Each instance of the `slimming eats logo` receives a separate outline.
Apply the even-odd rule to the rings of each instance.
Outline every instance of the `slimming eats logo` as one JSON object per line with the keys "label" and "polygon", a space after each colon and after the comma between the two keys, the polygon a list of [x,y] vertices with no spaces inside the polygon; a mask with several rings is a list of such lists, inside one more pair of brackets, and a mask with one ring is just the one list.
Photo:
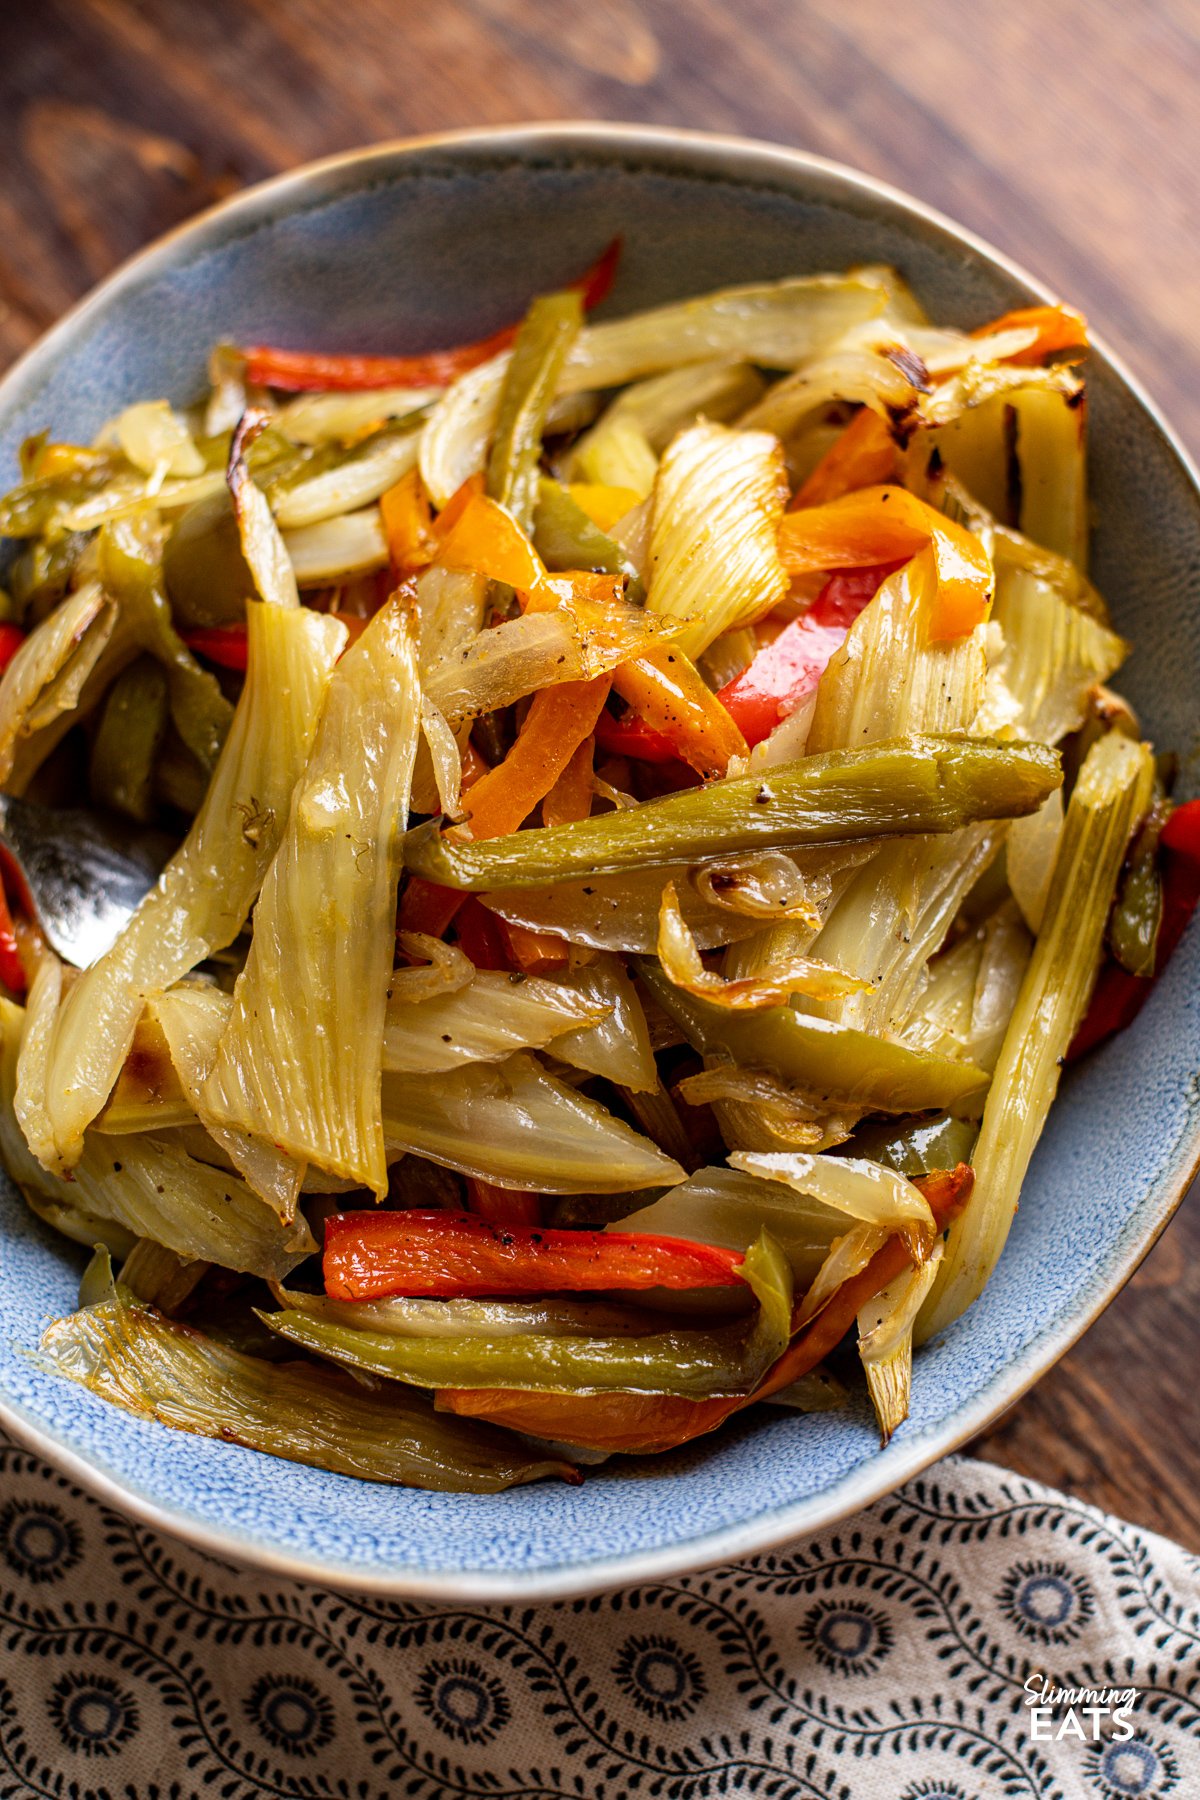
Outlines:
{"label": "slimming eats logo", "polygon": [[1129,1715],[1140,1695],[1137,1688],[1070,1688],[1055,1686],[1045,1674],[1033,1673],[1024,1682],[1025,1705],[1029,1710],[1029,1736],[1036,1741],[1060,1741],[1071,1739],[1082,1741],[1122,1743],[1134,1738],[1134,1728]]}

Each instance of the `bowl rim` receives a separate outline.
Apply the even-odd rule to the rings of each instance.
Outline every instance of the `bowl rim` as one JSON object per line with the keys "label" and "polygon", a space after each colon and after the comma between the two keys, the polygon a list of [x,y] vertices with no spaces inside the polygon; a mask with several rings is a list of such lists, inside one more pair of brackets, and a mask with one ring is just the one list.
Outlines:
{"label": "bowl rim", "polygon": [[[0,1391],[0,1426],[98,1500],[209,1555],[323,1587],[393,1598],[495,1603],[567,1600],[697,1571],[777,1548],[834,1525],[874,1503],[984,1431],[1019,1400],[1085,1333],[1133,1275],[1158,1240],[1200,1171],[1200,1124],[1197,1119],[1142,1205],[1155,1204],[1148,1228],[1114,1253],[1112,1264],[1080,1311],[1040,1333],[941,1427],[892,1444],[816,1495],[657,1549],[525,1571],[373,1570],[274,1547],[260,1538],[209,1524],[125,1485]],[[443,151],[463,169],[571,156],[619,167],[635,158],[682,172],[703,170],[736,186],[753,184],[793,193],[803,184],[886,206],[932,236],[948,241],[1007,276],[1031,301],[1055,303],[1054,291],[1011,257],[925,202],[879,178],[817,154],[745,136],[679,127],[568,120],[453,129],[386,140],[306,162],[213,204],[139,249],[72,306],[0,375],[0,411],[8,408],[86,321],[132,288],[177,266],[181,254],[215,248],[239,228],[269,222],[280,210],[302,212],[339,194],[346,172],[361,170],[385,178],[389,168],[415,155]],[[1090,334],[1091,357],[1108,367],[1141,406],[1200,502],[1200,470],[1153,398],[1103,338]]]}

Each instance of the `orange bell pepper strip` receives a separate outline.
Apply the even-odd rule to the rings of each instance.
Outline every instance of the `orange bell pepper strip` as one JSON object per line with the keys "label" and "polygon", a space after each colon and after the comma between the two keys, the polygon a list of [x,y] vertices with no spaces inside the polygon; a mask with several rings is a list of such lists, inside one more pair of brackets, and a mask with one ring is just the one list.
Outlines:
{"label": "orange bell pepper strip", "polygon": [[892,481],[897,472],[898,450],[886,421],[869,407],[863,406],[825,453],[794,495],[789,511],[822,505],[858,489]]}
{"label": "orange bell pepper strip", "polygon": [[[580,744],[588,743],[610,687],[608,675],[591,680],[558,684],[536,694],[513,747],[505,760],[474,783],[465,807],[471,837],[497,837],[513,832],[557,784]],[[558,935],[535,931],[500,920],[497,925],[511,965],[527,974],[545,974],[565,966],[569,953],[567,942]]]}
{"label": "orange bell pepper strip", "polygon": [[[437,559],[445,566],[470,570],[511,586],[522,595],[526,611],[567,604],[583,623],[602,629],[604,601],[616,594],[621,578],[583,571],[551,576],[517,521],[500,504],[477,492],[465,499],[441,541]],[[613,674],[613,687],[646,722],[669,737],[681,758],[704,775],[724,774],[731,756],[746,754],[745,739],[688,658],[669,644],[655,645],[621,665]],[[455,496],[437,522],[438,531],[459,497]]]}
{"label": "orange bell pepper strip", "polygon": [[437,554],[438,542],[433,523],[432,511],[419,469],[413,468],[380,497],[380,508],[394,579],[398,581],[431,563]]}
{"label": "orange bell pepper strip", "polygon": [[434,524],[438,539],[437,560],[443,567],[476,573],[526,593],[541,589],[547,581],[547,570],[527,535],[507,509],[477,488],[469,492],[465,483],[449,502]]}
{"label": "orange bell pepper strip", "polygon": [[550,610],[565,603],[591,627],[603,627],[603,605],[620,594],[624,585],[623,577],[586,570],[549,574],[529,537],[505,506],[482,492],[482,477],[475,476],[461,486],[432,525],[437,544],[436,561],[445,568],[475,573],[515,589],[525,610]]}
{"label": "orange bell pepper strip", "polygon": [[[464,785],[464,808],[471,837],[478,839],[502,836],[516,830],[555,786],[579,746],[590,738],[609,691],[610,679],[607,675],[588,680],[560,683],[536,693],[516,741],[503,762]],[[399,907],[398,930],[423,932],[441,938],[466,899],[465,894],[413,877],[406,886]],[[551,947],[525,945],[532,960],[559,965],[561,940],[555,939]],[[518,966],[525,966],[518,950]]]}
{"label": "orange bell pepper strip", "polygon": [[935,642],[963,636],[987,618],[993,591],[993,571],[986,550],[975,536],[905,489],[884,484],[856,491],[823,505],[787,513],[779,528],[779,555],[791,575],[876,565],[909,558],[931,545],[937,569],[937,593],[930,623],[930,639]]}
{"label": "orange bell pepper strip", "polygon": [[[800,1331],[757,1388],[747,1396],[692,1400],[681,1397],[614,1393],[598,1395],[540,1394],[511,1390],[439,1390],[437,1409],[496,1422],[514,1430],[604,1452],[653,1453],[670,1449],[713,1431],[735,1412],[778,1393],[823,1362],[851,1328],[862,1305],[905,1270],[912,1258],[904,1237],[898,1232],[889,1239],[861,1272],[838,1288],[822,1311]],[[954,1171],[936,1171],[915,1181],[928,1201],[941,1230],[966,1206],[975,1178],[970,1166],[961,1163]]]}
{"label": "orange bell pepper strip", "polygon": [[514,832],[553,788],[579,746],[590,737],[609,692],[610,678],[606,674],[589,680],[558,683],[536,693],[513,747],[503,761],[476,782],[463,802],[472,838],[498,837]]}
{"label": "orange bell pepper strip", "polygon": [[1030,328],[1037,332],[1036,340],[1024,349],[1014,353],[1003,360],[1018,366],[1036,365],[1052,354],[1077,352],[1081,355],[1088,348],[1088,326],[1084,316],[1068,306],[1034,305],[1009,312],[970,333],[976,339],[1015,329]]}
{"label": "orange bell pepper strip", "polygon": [[506,951],[508,966],[526,975],[543,976],[562,971],[569,965],[570,947],[566,939],[557,934],[535,930],[497,917],[497,927]]}
{"label": "orange bell pepper strip", "polygon": [[470,1211],[494,1225],[538,1226],[543,1223],[545,1208],[544,1197],[525,1190],[502,1188],[478,1178],[467,1178],[468,1204]]}
{"label": "orange bell pepper strip", "polygon": [[656,645],[622,664],[613,673],[613,688],[650,728],[669,740],[678,756],[705,777],[725,774],[730,758],[747,754],[747,743],[736,723],[686,655],[671,645]]}
{"label": "orange bell pepper strip", "polygon": [[675,1290],[742,1285],[740,1253],[686,1240],[651,1234],[496,1226],[470,1213],[413,1210],[350,1212],[332,1215],[326,1222],[323,1261],[325,1293],[338,1300],[362,1300],[392,1296],[462,1297],[664,1287]]}
{"label": "orange bell pepper strip", "polygon": [[553,826],[590,817],[593,797],[592,781],[596,738],[590,735],[579,744],[542,803],[542,822],[544,826]]}
{"label": "orange bell pepper strip", "polygon": [[[466,372],[511,346],[519,328],[519,321],[487,337],[449,349],[400,356],[317,353],[282,349],[260,344],[243,349],[247,380],[255,384],[293,391],[330,390],[365,390],[397,386],[427,387],[446,386]],[[612,287],[623,244],[617,236],[588,270],[569,286],[581,293],[585,310],[600,304]]]}

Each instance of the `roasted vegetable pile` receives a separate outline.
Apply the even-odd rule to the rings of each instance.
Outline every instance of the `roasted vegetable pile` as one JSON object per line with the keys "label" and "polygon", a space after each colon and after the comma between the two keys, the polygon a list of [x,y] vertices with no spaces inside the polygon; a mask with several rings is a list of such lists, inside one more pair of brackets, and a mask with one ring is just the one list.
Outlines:
{"label": "roasted vegetable pile", "polygon": [[1185,926],[1200,887],[1200,826],[1108,684],[1128,652],[1086,574],[1085,324],[1067,308],[1029,307],[970,332],[932,324],[899,275],[885,267],[752,285],[590,323],[616,272],[616,247],[571,288],[535,299],[522,323],[461,348],[384,356],[220,345],[201,404],[137,401],[84,444],[39,435],[0,511],[9,550],[0,633],[0,786],[56,806],[85,803],[175,833],[179,849],[113,949],[85,971],[59,962],[11,884],[0,920],[0,1149],[33,1212],[94,1253],[75,1314],[48,1327],[41,1352],[63,1375],[144,1416],[365,1478],[480,1492],[689,1441],[757,1399],[813,1408],[854,1404],[856,1354],[885,1440],[908,1415],[914,1343],[960,1319],[994,1270],[1065,1060],[1131,1019]]}

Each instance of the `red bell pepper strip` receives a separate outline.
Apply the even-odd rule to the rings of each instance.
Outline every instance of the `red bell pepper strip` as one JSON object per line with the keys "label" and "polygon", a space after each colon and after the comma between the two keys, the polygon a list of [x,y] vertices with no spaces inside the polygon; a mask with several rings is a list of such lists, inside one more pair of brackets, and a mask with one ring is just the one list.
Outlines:
{"label": "red bell pepper strip", "polygon": [[[674,1396],[616,1393],[591,1396],[509,1390],[438,1390],[437,1409],[493,1421],[518,1431],[609,1452],[650,1453],[671,1449],[716,1429],[734,1412],[778,1393],[822,1362],[852,1327],[861,1306],[906,1269],[912,1259],[904,1236],[895,1233],[858,1275],[843,1283],[809,1325],[801,1329],[755,1391],[747,1396],[695,1400]],[[954,1171],[935,1171],[917,1180],[941,1230],[966,1206],[975,1178],[969,1165],[960,1164]]]}
{"label": "red bell pepper strip", "polygon": [[603,750],[611,754],[657,764],[679,761],[675,741],[662,732],[657,730],[631,710],[618,719],[606,711],[600,714],[595,730],[596,743]]}
{"label": "red bell pepper strip", "polygon": [[[766,738],[778,723],[811,695],[851,625],[877,591],[883,580],[902,564],[893,562],[872,567],[839,571],[830,576],[807,613],[790,624],[759,652],[748,666],[716,695],[751,747]],[[596,740],[606,751],[657,764],[676,760],[675,742],[631,712],[618,720],[603,712],[596,727]]]}
{"label": "red bell pepper strip", "polygon": [[[397,925],[398,932],[418,932],[441,938],[463,905],[465,896],[459,891],[440,886],[411,876],[401,897]],[[462,758],[462,775],[461,792],[466,793],[488,772],[489,764],[469,741]]]}
{"label": "red bell pepper strip", "polygon": [[1103,964],[1086,1014],[1068,1051],[1068,1061],[1073,1061],[1131,1023],[1137,1015],[1178,944],[1200,900],[1200,801],[1189,802],[1175,809],[1159,837],[1163,899],[1153,975],[1149,978],[1133,975],[1110,958]]}
{"label": "red bell pepper strip", "polygon": [[422,933],[437,938],[442,937],[464,903],[464,895],[459,891],[426,881],[419,877],[410,876],[401,895],[397,921],[397,931]]}
{"label": "red bell pepper strip", "polygon": [[489,911],[475,896],[435,887],[432,892],[451,895],[456,902],[457,934],[460,947],[477,969],[496,971],[508,970],[511,966],[497,916]]}
{"label": "red bell pepper strip", "polygon": [[181,634],[188,649],[223,668],[245,672],[248,660],[248,634],[245,624],[194,629]]}
{"label": "red bell pepper strip", "polygon": [[338,1300],[362,1300],[394,1295],[452,1297],[666,1287],[673,1290],[741,1285],[742,1254],[690,1241],[648,1234],[496,1226],[470,1213],[414,1211],[333,1214],[326,1223],[323,1271],[327,1295]]}
{"label": "red bell pepper strip", "polygon": [[18,627],[10,623],[0,623],[0,675],[6,669],[25,641],[26,634]]}
{"label": "red bell pepper strip", "polygon": [[732,714],[750,746],[761,742],[783,720],[814,693],[827,665],[844,640],[851,625],[873,597],[884,579],[901,564],[893,563],[836,573],[827,581],[807,613],[787,626],[773,641],[765,646],[747,667],[717,695]]}
{"label": "red bell pepper strip", "polygon": [[23,997],[27,990],[27,979],[4,886],[0,882],[0,980],[9,991],[18,997]]}
{"label": "red bell pepper strip", "polygon": [[[199,628],[180,634],[188,650],[226,669],[245,672],[248,660],[248,632],[244,623],[226,626]],[[330,610],[328,616],[338,619],[347,629],[349,643],[353,643],[369,621],[359,615]]]}
{"label": "red bell pepper strip", "polygon": [[[519,328],[519,321],[483,339],[447,349],[409,355],[384,356],[296,351],[259,345],[244,348],[246,378],[252,383],[290,391],[365,390],[399,386],[447,386],[461,375],[511,346]],[[623,243],[617,236],[588,270],[569,286],[581,293],[585,309],[596,307],[611,290]]]}

